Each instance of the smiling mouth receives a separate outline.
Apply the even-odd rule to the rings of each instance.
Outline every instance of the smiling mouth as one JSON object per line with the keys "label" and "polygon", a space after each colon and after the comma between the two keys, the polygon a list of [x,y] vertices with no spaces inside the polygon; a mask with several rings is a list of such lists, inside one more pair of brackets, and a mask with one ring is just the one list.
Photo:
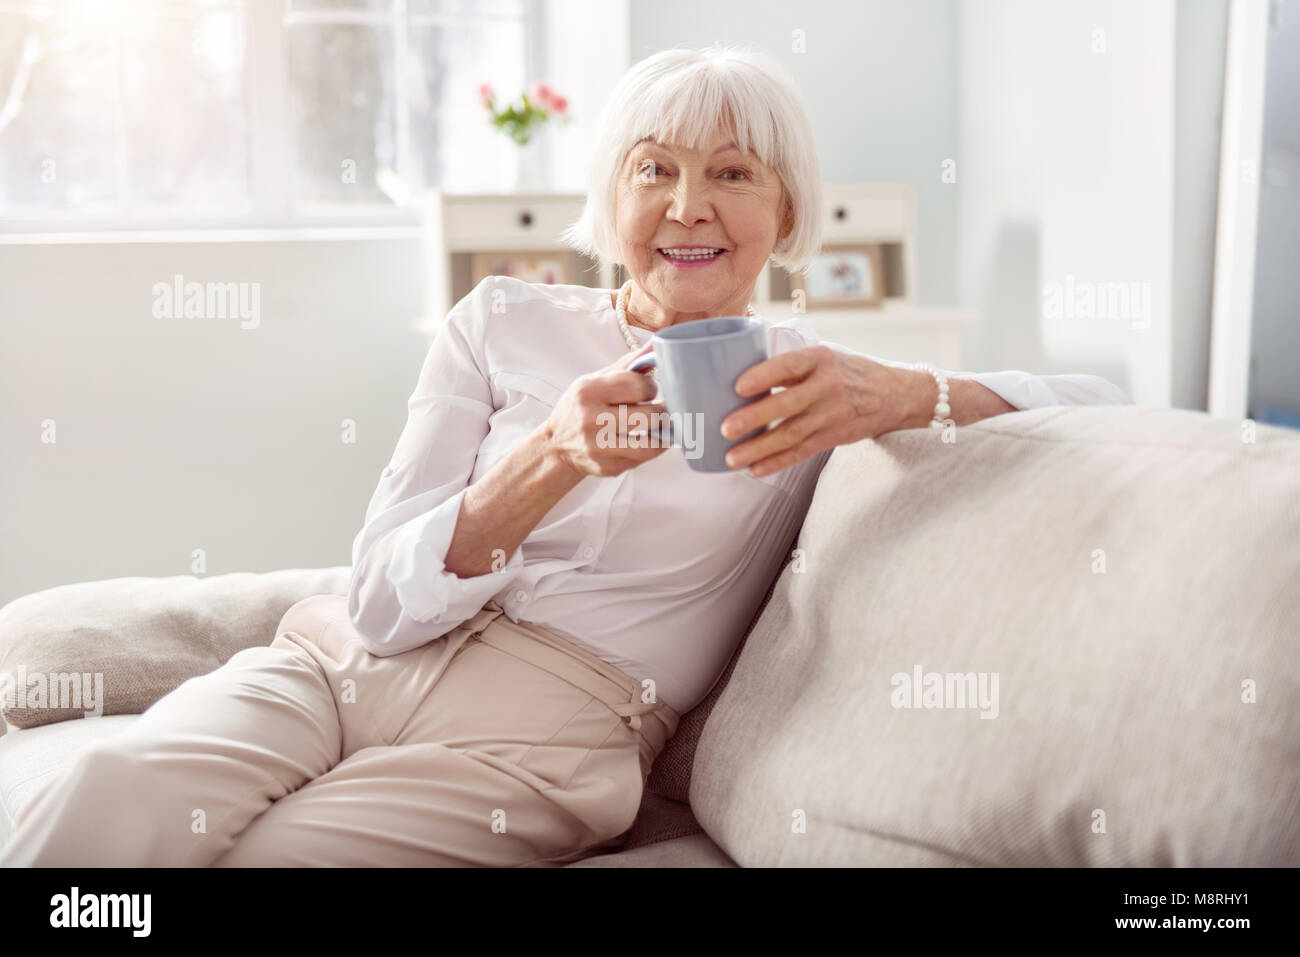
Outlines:
{"label": "smiling mouth", "polygon": [[665,258],[673,262],[707,262],[715,260],[729,250],[719,247],[685,249],[670,247],[657,249],[657,252]]}

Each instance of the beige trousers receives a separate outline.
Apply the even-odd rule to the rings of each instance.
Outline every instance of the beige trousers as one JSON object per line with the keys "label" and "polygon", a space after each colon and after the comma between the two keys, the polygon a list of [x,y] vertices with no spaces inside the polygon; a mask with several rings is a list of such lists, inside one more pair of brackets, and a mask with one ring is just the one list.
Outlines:
{"label": "beige trousers", "polygon": [[283,616],[271,645],[244,649],[209,674],[191,678],[151,706],[123,733],[92,745],[22,811],[0,865],[77,866],[551,866],[617,846],[636,816],[652,762],[676,730],[680,717],[663,702],[644,702],[640,682],[546,628],[509,620],[493,600],[467,623],[419,648],[387,658],[369,654],[351,625],[342,596],[320,595],[298,602]]}

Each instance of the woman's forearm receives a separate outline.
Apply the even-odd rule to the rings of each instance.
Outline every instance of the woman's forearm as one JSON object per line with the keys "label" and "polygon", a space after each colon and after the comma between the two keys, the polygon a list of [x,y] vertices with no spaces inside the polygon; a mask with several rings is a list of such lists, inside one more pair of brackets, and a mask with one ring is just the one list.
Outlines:
{"label": "woman's forearm", "polygon": [[469,487],[462,499],[454,534],[444,561],[445,569],[462,578],[485,574],[501,567],[553,506],[583,479],[583,475],[563,463],[554,451],[544,427],[540,427],[504,456],[476,482]]}
{"label": "woman's forearm", "polygon": [[[992,416],[1018,411],[1018,409],[988,388],[970,379],[951,376],[948,380],[950,412],[948,416],[957,426],[970,424]],[[907,413],[900,428],[926,428],[933,418],[938,392],[936,380],[925,370],[898,370],[910,378],[910,387],[905,391],[909,398],[906,404]]]}

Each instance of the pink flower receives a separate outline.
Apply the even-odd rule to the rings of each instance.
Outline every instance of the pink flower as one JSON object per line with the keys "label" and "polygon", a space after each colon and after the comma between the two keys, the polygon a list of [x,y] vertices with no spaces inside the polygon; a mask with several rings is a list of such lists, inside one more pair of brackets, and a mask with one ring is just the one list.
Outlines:
{"label": "pink flower", "polygon": [[530,92],[531,98],[538,102],[545,104],[551,99],[552,92],[546,84],[539,83],[534,85]]}
{"label": "pink flower", "polygon": [[484,83],[479,86],[479,97],[481,105],[488,107],[494,97],[491,86],[488,83]]}
{"label": "pink flower", "polygon": [[553,110],[556,114],[561,115],[564,113],[567,107],[567,98],[556,94],[551,101],[551,103]]}

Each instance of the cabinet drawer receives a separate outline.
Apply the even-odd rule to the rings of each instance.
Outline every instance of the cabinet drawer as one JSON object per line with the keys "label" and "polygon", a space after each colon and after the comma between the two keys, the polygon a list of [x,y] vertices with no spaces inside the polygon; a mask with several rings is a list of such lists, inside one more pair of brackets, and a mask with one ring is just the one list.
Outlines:
{"label": "cabinet drawer", "polygon": [[859,194],[828,197],[826,202],[824,239],[827,243],[871,238],[894,239],[912,235],[913,206],[906,197],[895,193],[886,195]]}
{"label": "cabinet drawer", "polygon": [[505,200],[498,202],[459,203],[449,198],[445,210],[444,226],[449,250],[506,249],[520,249],[560,247],[560,233],[581,215],[582,201],[542,199],[538,201],[524,200]]}

